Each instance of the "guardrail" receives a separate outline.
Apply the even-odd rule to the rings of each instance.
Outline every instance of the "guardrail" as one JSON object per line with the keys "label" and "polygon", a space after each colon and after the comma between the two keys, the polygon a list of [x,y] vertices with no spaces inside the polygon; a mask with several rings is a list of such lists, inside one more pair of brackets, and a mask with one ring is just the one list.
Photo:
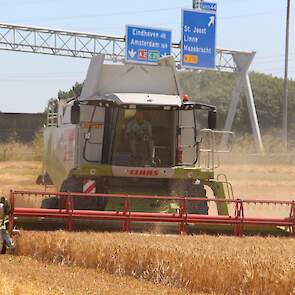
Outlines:
{"label": "guardrail", "polygon": [[229,153],[231,150],[231,146],[225,143],[222,139],[226,136],[232,138],[234,133],[233,132],[217,130],[205,129],[201,129],[201,136],[202,140],[201,144],[200,153],[198,159],[198,167],[213,171],[220,166],[219,154],[225,153]]}
{"label": "guardrail", "polygon": [[[114,194],[90,194],[80,193],[58,192],[16,191],[10,191],[10,202],[12,208],[10,218],[10,229],[12,230],[15,217],[45,218],[61,219],[66,221],[66,229],[72,232],[74,225],[73,220],[77,219],[86,220],[104,220],[119,221],[123,223],[123,231],[129,232],[131,222],[175,223],[179,225],[179,233],[182,235],[187,233],[187,224],[231,225],[233,228],[233,234],[237,236],[242,236],[246,226],[271,227],[283,227],[287,228],[290,235],[295,237],[295,201],[249,200],[235,199],[235,200],[208,198],[201,198],[170,196],[150,196],[136,195]],[[78,210],[73,208],[73,199],[75,196],[89,198],[120,198],[123,202],[123,211],[110,211]],[[135,212],[130,210],[130,204],[133,199],[152,199],[162,201],[170,201],[178,202],[180,208],[174,213]],[[232,206],[231,215],[226,216],[194,214],[189,213],[187,207],[190,202],[205,202],[209,204],[225,203]],[[38,198],[51,197],[57,197],[62,200],[60,208],[56,209],[26,208],[15,207],[16,198],[25,198],[33,196]],[[250,204],[261,205],[279,205],[284,206],[289,215],[285,216],[279,216],[271,218],[266,216],[246,216],[245,206]]]}

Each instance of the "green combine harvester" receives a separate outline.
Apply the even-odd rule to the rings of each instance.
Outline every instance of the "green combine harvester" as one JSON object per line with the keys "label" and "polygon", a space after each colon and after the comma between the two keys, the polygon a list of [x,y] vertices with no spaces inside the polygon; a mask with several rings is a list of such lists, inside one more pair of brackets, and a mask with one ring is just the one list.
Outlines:
{"label": "green combine harvester", "polygon": [[[184,214],[194,214],[207,217],[209,208],[206,193],[211,189],[214,200],[233,199],[231,186],[224,177],[215,176],[214,171],[216,167],[218,151],[217,136],[223,136],[224,132],[214,130],[216,126],[216,107],[196,102],[183,93],[180,87],[173,57],[165,57],[154,65],[126,64],[114,64],[104,63],[104,55],[99,55],[92,58],[80,97],[50,101],[47,110],[47,124],[44,132],[45,150],[43,175],[38,178],[39,183],[54,184],[60,192],[137,195],[144,196],[174,196],[195,198],[201,201],[187,200]],[[152,198],[131,198],[128,209],[132,212],[177,213],[181,209],[178,201]],[[119,198],[106,197],[96,198],[87,198],[77,195],[73,199],[73,210],[85,210],[119,212],[124,211],[124,202]],[[41,209],[55,209],[63,207],[62,198],[53,196],[43,199]],[[215,224],[195,224],[195,229],[232,230],[233,224],[223,224],[217,218]],[[227,217],[233,214],[226,201],[217,202],[215,204],[216,216]],[[265,231],[282,232],[278,227],[270,225]],[[244,214],[235,203],[235,216]],[[248,227],[256,232],[255,225]]]}

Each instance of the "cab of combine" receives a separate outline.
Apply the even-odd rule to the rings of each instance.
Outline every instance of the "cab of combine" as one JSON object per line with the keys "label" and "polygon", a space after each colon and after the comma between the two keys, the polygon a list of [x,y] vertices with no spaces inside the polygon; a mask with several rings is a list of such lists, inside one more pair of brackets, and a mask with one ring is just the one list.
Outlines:
{"label": "cab of combine", "polygon": [[[44,132],[45,147],[44,162],[44,172],[61,191],[96,193],[115,193],[165,195],[186,195],[200,197],[206,197],[205,185],[211,186],[215,195],[224,197],[223,185],[214,179],[214,140],[210,140],[210,147],[206,149],[208,155],[206,164],[202,163],[200,157],[203,134],[207,133],[211,137],[216,126],[216,108],[210,105],[194,102],[181,92],[173,57],[164,58],[154,65],[123,64],[119,65],[105,64],[103,54],[92,58],[80,97],[64,100],[51,100],[48,106],[47,125]],[[106,202],[102,199],[98,204],[76,197],[75,208],[90,209],[116,210],[121,206],[120,201]],[[145,211],[155,210],[162,211],[172,210],[173,204],[161,204],[149,201],[147,205],[144,201],[134,202],[134,210]],[[204,201],[199,207],[190,211],[207,215],[208,209]],[[56,207],[52,200],[43,201],[43,207]],[[224,207],[221,211],[227,211]]]}
{"label": "cab of combine", "polygon": [[[197,163],[200,150],[201,137],[200,118],[208,116],[208,128],[216,127],[216,107],[182,100],[180,96],[134,93],[109,94],[93,103],[81,104],[80,109],[75,110],[74,117],[81,117],[81,121],[77,122],[82,128],[80,143],[81,156],[80,163],[92,163],[116,166],[141,167],[158,167],[193,166]],[[147,105],[146,101],[153,102]]]}

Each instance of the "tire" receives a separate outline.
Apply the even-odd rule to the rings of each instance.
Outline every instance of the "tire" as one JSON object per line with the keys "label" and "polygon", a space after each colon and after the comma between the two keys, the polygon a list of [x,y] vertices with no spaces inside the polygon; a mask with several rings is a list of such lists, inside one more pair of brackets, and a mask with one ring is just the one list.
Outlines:
{"label": "tire", "polygon": [[[175,196],[198,198],[206,198],[206,191],[203,184],[199,183],[195,183],[195,181],[193,180],[175,180],[170,183],[170,195]],[[192,214],[197,214],[208,215],[208,203],[205,201],[187,201],[186,206],[187,213]]]}
{"label": "tire", "polygon": [[[73,199],[73,205],[74,209],[79,210],[100,210],[98,211],[104,210],[106,206],[106,202],[105,198],[88,198],[84,197],[74,196]],[[83,192],[83,187],[82,182],[81,180],[73,176],[69,178],[62,184],[60,191],[67,192],[79,192],[79,193]]]}
{"label": "tire", "polygon": [[[187,204],[187,212],[190,214],[197,214],[208,215],[208,209],[209,211],[208,204],[206,201],[188,201]],[[189,195],[193,198],[207,198],[206,193],[206,189],[205,191],[204,185],[200,184],[196,184],[192,183],[189,187],[188,191]]]}
{"label": "tire", "polygon": [[58,209],[59,207],[59,201],[57,197],[50,197],[52,198],[47,198],[43,200],[42,199],[41,208],[44,209]]}

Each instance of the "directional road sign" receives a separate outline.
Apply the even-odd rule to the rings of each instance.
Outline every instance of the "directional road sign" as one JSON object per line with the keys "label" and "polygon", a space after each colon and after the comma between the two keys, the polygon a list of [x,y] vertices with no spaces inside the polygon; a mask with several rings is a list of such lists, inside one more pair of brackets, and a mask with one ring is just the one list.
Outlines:
{"label": "directional road sign", "polygon": [[170,30],[166,30],[154,28],[127,25],[126,30],[126,47],[125,58],[127,62],[146,63],[151,63],[153,64],[157,62],[159,58],[166,56],[171,54],[171,50],[172,34]]}
{"label": "directional road sign", "polygon": [[212,10],[214,11],[189,10],[186,9],[182,11],[182,22],[181,63],[182,67],[187,68],[215,69],[216,40],[216,11]]}
{"label": "directional road sign", "polygon": [[217,4],[212,2],[207,2],[203,1],[201,4],[201,8],[202,10],[215,11],[216,13],[217,8]]}

